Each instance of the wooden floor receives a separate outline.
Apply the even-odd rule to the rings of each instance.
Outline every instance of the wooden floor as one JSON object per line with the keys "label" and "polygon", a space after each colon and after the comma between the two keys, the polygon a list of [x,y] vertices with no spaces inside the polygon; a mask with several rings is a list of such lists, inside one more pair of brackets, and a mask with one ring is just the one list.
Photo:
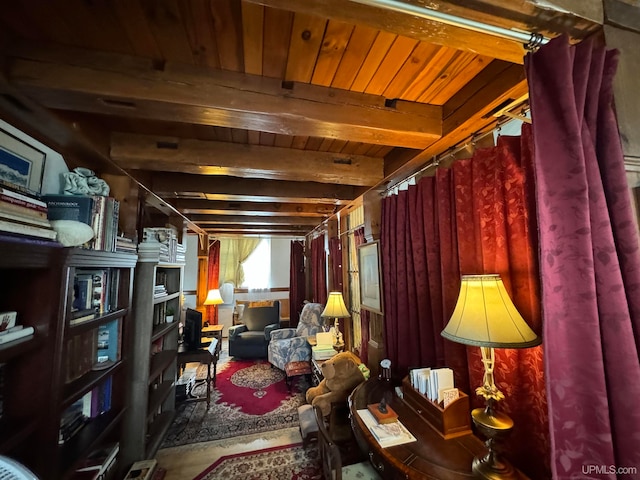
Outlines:
{"label": "wooden floor", "polygon": [[248,452],[276,446],[298,443],[302,441],[299,430],[296,426],[286,429],[209,442],[186,445],[159,450],[156,456],[159,466],[167,470],[164,480],[191,480],[206,469],[220,457],[244,452]]}
{"label": "wooden floor", "polygon": [[[298,426],[286,429],[243,436],[208,442],[173,447],[159,450],[156,456],[159,466],[167,470],[164,480],[191,480],[206,469],[220,457],[240,453],[253,451],[276,446],[300,443],[302,440]],[[221,348],[219,364],[228,361],[228,339],[224,338]]]}

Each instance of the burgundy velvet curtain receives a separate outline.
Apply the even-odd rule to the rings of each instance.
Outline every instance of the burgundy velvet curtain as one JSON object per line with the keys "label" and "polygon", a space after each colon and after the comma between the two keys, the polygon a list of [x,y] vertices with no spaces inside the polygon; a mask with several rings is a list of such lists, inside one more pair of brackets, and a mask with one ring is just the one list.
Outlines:
{"label": "burgundy velvet curtain", "polygon": [[[220,241],[216,240],[209,246],[207,269],[207,292],[212,289],[219,288],[219,275],[220,245]],[[206,305],[206,320],[212,325],[218,325],[218,309],[216,305]]]}
{"label": "burgundy velvet curtain", "polygon": [[620,140],[613,106],[612,81],[617,65],[617,52],[607,51],[594,37],[571,47],[565,37],[558,37],[526,59],[535,142],[536,181],[539,210],[544,338],[552,451],[553,478],[632,478],[622,475],[618,477],[613,469],[588,470],[595,466],[640,467],[640,410],[636,404],[640,396],[640,364],[638,350],[640,343],[640,257],[638,253],[638,233],[632,210]]}
{"label": "burgundy velvet curtain", "polygon": [[290,289],[289,293],[290,303],[290,324],[293,328],[298,325],[300,312],[301,312],[306,295],[305,290],[304,246],[302,241],[291,241],[290,256]]}
{"label": "burgundy velvet curtain", "polygon": [[311,274],[313,293],[312,301],[318,303],[325,304],[327,299],[326,263],[325,246],[325,235],[322,234],[311,241]]}
{"label": "burgundy velvet curtain", "polygon": [[329,286],[331,291],[339,291],[343,293],[342,258],[342,250],[340,238],[331,238],[329,241],[329,254],[330,264],[329,266],[330,282]]}
{"label": "burgundy velvet curtain", "polygon": [[[470,394],[474,406],[482,406],[482,401],[472,393],[482,382],[483,369],[479,349],[444,340],[440,334],[454,309],[462,274],[499,273],[516,306],[535,331],[541,332],[535,229],[531,229],[531,204],[533,188],[530,176],[531,130],[525,125],[521,145],[519,137],[500,137],[497,147],[477,150],[472,159],[456,162],[450,170],[439,169],[435,177],[426,177],[407,190],[383,200],[381,240],[385,299],[385,338],[387,353],[401,374],[416,366],[451,366],[455,371],[457,387]],[[548,435],[542,355],[542,347],[520,350],[496,349],[496,382],[507,398],[498,406],[515,420],[515,428],[508,443],[507,456],[532,478],[548,478]]]}

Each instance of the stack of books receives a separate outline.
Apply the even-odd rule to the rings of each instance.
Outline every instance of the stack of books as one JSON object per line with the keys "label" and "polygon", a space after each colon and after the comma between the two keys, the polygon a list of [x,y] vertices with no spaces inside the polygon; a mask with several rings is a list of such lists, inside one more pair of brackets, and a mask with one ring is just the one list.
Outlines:
{"label": "stack of books", "polygon": [[117,455],[119,451],[119,442],[114,442],[108,444],[103,447],[93,451],[81,462],[76,471],[76,474],[72,476],[72,480],[91,479],[101,480],[107,478],[116,462]]}
{"label": "stack of books", "polygon": [[185,263],[186,261],[186,244],[177,243],[176,252],[176,263]]}
{"label": "stack of books", "polygon": [[58,443],[61,445],[65,443],[75,436],[84,426],[87,422],[87,418],[83,413],[83,399],[80,398],[64,411],[61,418]]}
{"label": "stack of books", "polygon": [[154,285],[154,298],[158,298],[163,297],[167,295],[167,291],[165,285],[161,284],[159,285]]}
{"label": "stack of books", "polygon": [[116,240],[118,236],[119,203],[115,198],[102,196],[70,195],[46,195],[42,198],[46,201],[48,220],[69,220],[78,221],[90,225],[94,232],[94,238],[85,244],[84,248],[96,250],[102,250],[111,252],[116,251]]}
{"label": "stack of books", "polygon": [[136,243],[133,239],[122,236],[118,236],[116,239],[115,249],[117,252],[134,253],[134,255],[137,251],[137,247]]}
{"label": "stack of books", "polygon": [[161,262],[172,263],[184,263],[184,256],[181,256],[182,261],[178,260],[178,233],[176,228],[172,226],[165,227],[146,227],[143,231],[143,242],[154,237],[160,244],[160,255],[159,259]]}
{"label": "stack of books", "polygon": [[5,312],[0,312],[0,346],[29,336],[33,336],[34,332],[34,328],[31,326],[16,325],[17,312],[13,311],[9,311]]}
{"label": "stack of books", "polygon": [[47,216],[47,204],[37,196],[13,190],[4,186],[0,186],[0,231],[12,234],[22,235],[44,239],[51,241],[56,239],[57,234],[52,228]]}

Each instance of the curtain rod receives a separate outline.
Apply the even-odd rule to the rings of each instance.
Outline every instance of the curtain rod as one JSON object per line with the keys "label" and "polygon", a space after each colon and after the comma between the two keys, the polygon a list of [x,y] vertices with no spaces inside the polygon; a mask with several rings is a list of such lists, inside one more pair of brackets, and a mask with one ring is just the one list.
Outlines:
{"label": "curtain rod", "polygon": [[429,20],[431,20],[450,25],[523,43],[525,50],[534,50],[546,43],[550,40],[539,33],[513,30],[474,21],[435,10],[424,6],[420,6],[394,0],[350,0],[356,3],[381,8],[412,15]]}
{"label": "curtain rod", "polygon": [[492,134],[496,130],[499,132],[504,125],[513,121],[523,121],[523,118],[515,118],[510,116],[506,119],[498,122],[488,130],[484,132],[475,132],[468,137],[464,142],[460,142],[457,146],[451,147],[440,154],[433,156],[431,161],[426,164],[417,171],[407,176],[386,189],[380,194],[383,196],[387,196],[393,190],[397,188],[404,183],[418,176],[428,169],[435,167],[437,168],[441,160],[442,159],[448,156],[453,156],[469,147],[474,145],[478,141]]}

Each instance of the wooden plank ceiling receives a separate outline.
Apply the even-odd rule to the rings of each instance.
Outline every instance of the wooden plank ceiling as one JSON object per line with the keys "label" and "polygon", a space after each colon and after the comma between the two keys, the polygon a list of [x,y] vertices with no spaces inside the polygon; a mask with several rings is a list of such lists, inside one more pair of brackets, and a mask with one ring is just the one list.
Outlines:
{"label": "wooden plank ceiling", "polygon": [[[0,110],[6,119],[63,152],[71,166],[90,166],[101,172],[126,173],[143,186],[157,205],[165,202],[188,219],[191,229],[216,235],[231,234],[304,235],[340,209],[356,205],[366,191],[385,187],[420,169],[428,160],[496,123],[493,112],[527,93],[523,66],[524,46],[511,41],[347,0],[37,0],[14,2],[2,0],[1,24],[4,77],[0,86]],[[438,10],[500,26],[538,32],[550,37],[563,33],[578,41],[598,26],[571,15],[546,9],[529,0],[453,1],[439,2]]]}

